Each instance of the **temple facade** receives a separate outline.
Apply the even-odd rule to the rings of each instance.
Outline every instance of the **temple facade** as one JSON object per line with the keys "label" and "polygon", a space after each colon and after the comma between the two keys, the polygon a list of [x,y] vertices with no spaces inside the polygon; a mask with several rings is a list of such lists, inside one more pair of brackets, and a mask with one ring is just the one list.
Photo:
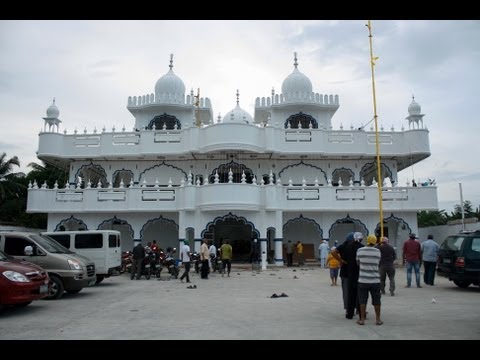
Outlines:
{"label": "temple facade", "polygon": [[[48,231],[114,229],[122,232],[123,250],[131,249],[135,241],[156,241],[162,247],[179,247],[186,238],[198,251],[202,237],[211,239],[218,245],[228,237],[234,249],[234,261],[246,261],[254,248],[267,253],[270,261],[278,265],[284,265],[287,240],[303,242],[307,260],[318,258],[318,246],[322,240],[343,242],[348,232],[359,231],[365,234],[379,232],[379,181],[382,197],[384,232],[393,246],[400,247],[410,232],[417,232],[417,211],[438,209],[437,190],[433,184],[398,184],[398,173],[430,156],[429,131],[424,125],[420,105],[413,100],[409,105],[405,129],[379,129],[378,138],[381,160],[381,179],[377,179],[376,134],[372,126],[356,128],[332,127],[332,118],[340,105],[339,96],[314,92],[309,78],[301,72],[295,55],[293,70],[283,81],[281,92],[256,99],[253,117],[241,107],[238,92],[235,107],[224,116],[214,117],[210,99],[187,93],[184,83],[174,72],[171,58],[168,72],[156,82],[154,93],[128,98],[127,109],[134,116],[129,128],[96,129],[70,133],[61,130],[59,111],[54,102],[47,110],[43,129],[39,135],[38,159],[64,169],[69,175],[69,182],[48,188],[46,184],[29,184],[27,212],[48,213]],[[71,127],[83,127],[64,120]]]}

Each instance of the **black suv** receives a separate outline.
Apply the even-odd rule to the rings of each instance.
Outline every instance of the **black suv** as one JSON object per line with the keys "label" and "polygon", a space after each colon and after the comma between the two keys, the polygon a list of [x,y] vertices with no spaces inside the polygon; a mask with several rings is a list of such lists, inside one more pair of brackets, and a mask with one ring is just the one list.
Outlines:
{"label": "black suv", "polygon": [[471,284],[480,285],[480,230],[473,232],[462,232],[456,235],[448,236],[444,241],[440,247],[438,255],[438,260],[437,275],[446,277],[460,287],[465,288]]}

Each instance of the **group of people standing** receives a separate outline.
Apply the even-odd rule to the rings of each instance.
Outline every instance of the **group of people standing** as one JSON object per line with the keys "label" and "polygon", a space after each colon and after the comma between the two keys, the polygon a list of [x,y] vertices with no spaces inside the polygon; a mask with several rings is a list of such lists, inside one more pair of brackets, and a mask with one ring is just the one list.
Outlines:
{"label": "group of people standing", "polygon": [[[381,315],[381,294],[385,294],[386,281],[387,275],[389,280],[389,291],[391,296],[395,296],[395,270],[396,250],[390,245],[387,237],[382,237],[380,243],[377,244],[377,237],[371,233],[367,238],[367,246],[362,245],[363,234],[358,232],[348,234],[344,243],[337,247],[333,247],[327,260],[327,264],[336,260],[340,265],[340,274],[342,285],[343,300],[346,319],[352,319],[356,310],[359,315],[358,325],[365,325],[366,307],[369,293],[371,296],[376,318],[376,325],[382,325]],[[403,260],[407,270],[407,288],[411,287],[413,269],[415,273],[417,287],[421,288],[420,277],[420,268],[422,260],[425,266],[424,283],[433,286],[439,246],[433,239],[433,235],[428,235],[428,239],[421,244],[414,234],[410,234],[409,239],[403,243]],[[336,285],[336,279],[331,273],[332,285]],[[337,267],[334,262],[333,267]]]}
{"label": "group of people standing", "polygon": [[[200,250],[200,256],[201,266],[200,273],[202,279],[208,279],[208,275],[210,271],[210,253],[216,255],[217,250],[213,243],[208,248],[208,239],[203,238]],[[227,276],[230,276],[233,251],[228,239],[226,239],[219,249],[222,262],[222,278],[227,270]],[[189,275],[191,258],[190,260],[191,251],[189,246],[189,242],[185,239],[181,254],[181,260],[185,270],[180,279],[182,282],[185,277],[188,283],[190,281]]]}
{"label": "group of people standing", "polygon": [[341,263],[340,274],[342,285],[343,301],[347,319],[352,319],[356,309],[359,316],[358,325],[364,325],[366,314],[366,306],[369,293],[372,298],[372,303],[375,309],[376,325],[382,325],[381,314],[381,289],[379,267],[381,257],[381,253],[379,249],[374,246],[378,243],[375,235],[369,235],[367,238],[367,246],[365,247],[362,243],[364,236],[361,232],[348,233],[346,240],[340,245],[331,251],[332,257]]}

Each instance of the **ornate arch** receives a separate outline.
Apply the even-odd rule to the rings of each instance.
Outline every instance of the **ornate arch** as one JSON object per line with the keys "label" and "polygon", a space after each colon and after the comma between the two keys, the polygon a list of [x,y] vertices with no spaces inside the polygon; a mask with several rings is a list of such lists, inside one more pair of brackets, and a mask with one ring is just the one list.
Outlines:
{"label": "ornate arch", "polygon": [[177,127],[177,129],[181,129],[181,123],[175,116],[164,113],[165,114],[155,116],[149,123],[147,127],[149,129],[153,129],[155,124],[155,129],[163,129],[164,123],[166,127],[166,130],[171,130],[175,129],[175,124]]}
{"label": "ornate arch", "polygon": [[143,175],[147,172],[158,167],[165,166],[165,167],[169,167],[173,169],[177,170],[183,174],[185,181],[187,178],[187,173],[182,169],[176,166],[169,164],[167,164],[164,160],[162,163],[154,165],[146,169],[139,174],[138,182],[140,182]]}
{"label": "ornate arch", "polygon": [[237,163],[232,160],[231,162],[219,165],[217,168],[213,169],[209,177],[209,183],[214,183],[215,174],[218,170],[219,180],[220,183],[228,183],[228,174],[231,168],[233,175],[233,179],[231,180],[235,183],[241,183],[242,172],[245,172],[246,178],[246,183],[252,183],[253,175],[253,171],[249,168],[242,164]]}
{"label": "ornate arch", "polygon": [[[342,180],[343,185],[348,185],[348,181],[352,178],[352,181],[355,181],[354,171],[350,169],[343,167],[339,168],[336,168],[332,173],[332,185],[338,185],[338,181],[335,176],[339,176]],[[346,176],[342,176],[341,172],[346,173],[348,173],[348,179]]]}
{"label": "ornate arch", "polygon": [[[84,188],[86,182],[91,181],[92,185],[96,187],[99,180],[103,183],[101,184],[104,185],[107,183],[107,177],[105,169],[101,165],[93,164],[93,161],[88,164],[82,165],[77,171],[74,178],[76,184],[78,177],[82,178],[81,188]],[[82,173],[89,171],[90,173],[84,174]]]}
{"label": "ornate arch", "polygon": [[337,219],[331,226],[328,233],[329,235],[329,240],[332,236],[332,233],[335,226],[341,224],[352,223],[364,228],[365,232],[365,234],[368,234],[368,229],[365,223],[358,219],[352,218],[351,218],[348,213],[347,216],[343,218]]}
{"label": "ornate arch", "polygon": [[[410,226],[403,218],[394,216],[392,212],[390,216],[383,219],[384,223],[388,223],[391,220],[395,221],[403,225],[402,226],[402,227],[405,226],[405,229],[408,230],[409,235],[411,232],[412,234],[412,230]],[[375,228],[375,234],[378,234],[380,231],[380,222],[378,222]]]}
{"label": "ornate arch", "polygon": [[303,165],[304,166],[313,168],[321,172],[323,175],[325,182],[327,182],[327,175],[325,171],[321,168],[317,166],[303,162],[303,160],[302,160],[298,163],[289,165],[282,168],[278,174],[279,177],[281,178],[283,172],[290,168],[298,167]]}
{"label": "ornate arch", "polygon": [[201,237],[203,238],[207,232],[209,232],[210,227],[216,225],[218,221],[223,221],[234,220],[234,221],[242,223],[244,225],[248,225],[251,227],[252,231],[259,240],[260,236],[260,232],[256,229],[254,224],[250,221],[245,218],[245,217],[232,214],[232,212],[230,212],[226,215],[217,217],[208,223],[206,225],[204,229],[201,233]]}
{"label": "ornate arch", "polygon": [[299,112],[299,113],[292,115],[288,117],[284,124],[284,128],[288,128],[288,124],[290,123],[290,128],[302,128],[307,129],[310,127],[310,123],[312,124],[312,128],[317,129],[318,125],[317,120],[310,115]]}
{"label": "ornate arch", "polygon": [[[82,230],[88,230],[88,226],[82,220],[75,217],[74,218],[73,214],[68,218],[62,219],[56,226],[54,230],[55,231],[63,231]],[[69,222],[75,222],[79,225],[78,229],[70,229],[68,226],[68,229],[65,225]]]}
{"label": "ornate arch", "polygon": [[170,225],[173,225],[176,229],[178,232],[179,227],[177,223],[174,220],[165,218],[161,215],[159,217],[148,220],[142,227],[142,228],[140,231],[140,239],[143,239],[144,234],[144,230],[151,224],[157,221],[164,222]]}
{"label": "ornate arch", "polygon": [[122,178],[120,179],[116,179],[117,175],[123,172],[129,173],[131,179],[133,180],[134,176],[133,171],[123,168],[118,170],[117,170],[113,173],[112,177],[112,181],[113,187],[119,187],[120,181],[123,180],[124,180],[124,182],[125,186],[128,186],[130,181],[125,181],[126,180]]}
{"label": "ornate arch", "polygon": [[[360,171],[360,181],[363,177],[365,184],[369,185],[373,182],[372,181],[373,178],[377,178],[377,166],[375,162],[371,162],[364,164]],[[381,173],[383,177],[383,179],[382,180],[388,176],[391,180],[393,174],[391,170],[385,163],[381,162]],[[377,183],[380,179],[376,179]]]}
{"label": "ornate arch", "polygon": [[132,227],[127,221],[122,219],[118,219],[116,215],[113,218],[107,219],[103,221],[98,225],[97,230],[101,230],[103,225],[109,223],[117,225],[123,225],[127,226],[130,234],[133,239],[134,237],[134,231]]}
{"label": "ornate arch", "polygon": [[288,220],[283,226],[283,231],[285,234],[286,229],[289,225],[301,222],[305,222],[313,224],[319,233],[321,238],[323,237],[323,231],[320,225],[313,219],[307,218],[302,215],[301,213],[299,217]]}

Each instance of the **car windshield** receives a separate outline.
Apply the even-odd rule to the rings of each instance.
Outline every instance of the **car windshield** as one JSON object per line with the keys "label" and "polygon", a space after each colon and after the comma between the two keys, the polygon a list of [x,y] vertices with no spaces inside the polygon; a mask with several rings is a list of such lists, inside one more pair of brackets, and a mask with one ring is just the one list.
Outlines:
{"label": "car windshield", "polygon": [[51,253],[65,253],[69,254],[74,253],[69,250],[61,245],[53,239],[48,236],[44,235],[34,234],[31,237],[41,246],[47,251]]}
{"label": "car windshield", "polygon": [[444,241],[440,247],[440,250],[443,250],[456,251],[460,250],[465,239],[465,237],[461,236],[456,236],[454,237],[449,237]]}

